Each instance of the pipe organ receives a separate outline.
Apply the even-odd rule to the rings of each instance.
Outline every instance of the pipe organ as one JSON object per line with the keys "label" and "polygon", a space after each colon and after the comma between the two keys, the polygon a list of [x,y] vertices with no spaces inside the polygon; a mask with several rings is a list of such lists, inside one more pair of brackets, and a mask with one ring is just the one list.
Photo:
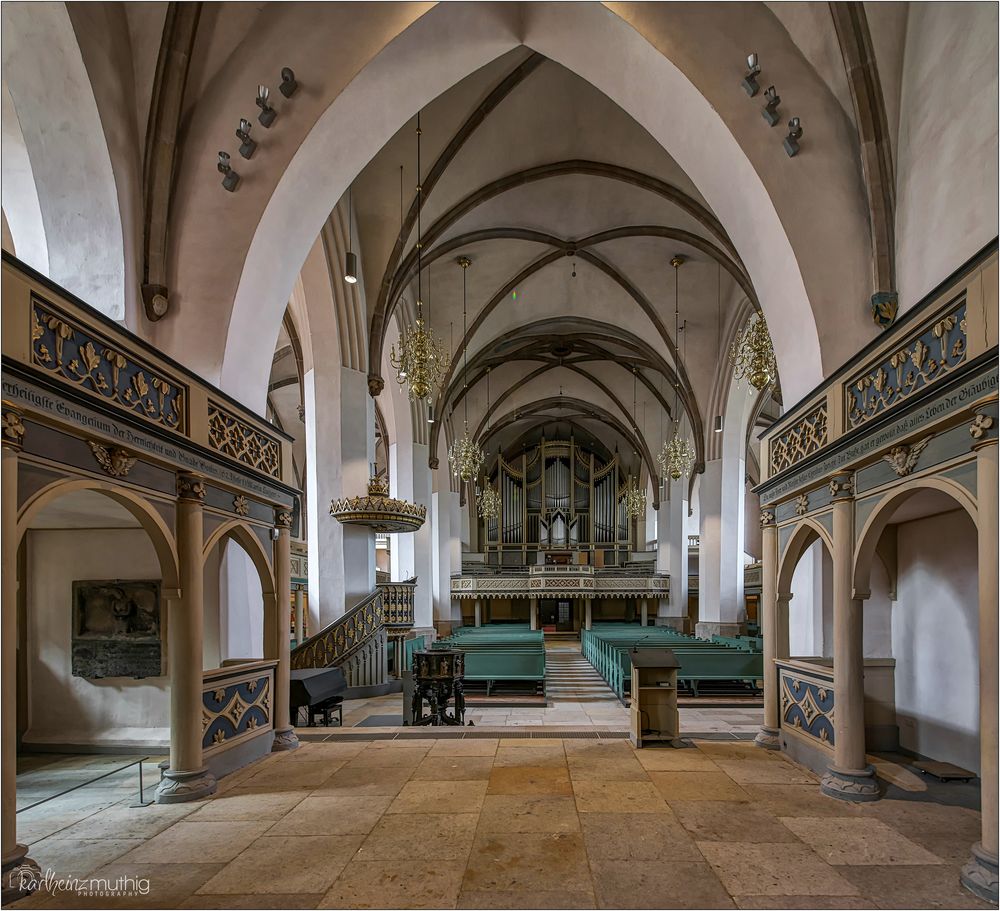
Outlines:
{"label": "pipe organ", "polygon": [[509,459],[499,454],[489,479],[501,496],[500,517],[485,521],[483,531],[489,561],[502,566],[538,563],[538,552],[575,550],[600,552],[600,557],[590,562],[613,566],[624,561],[632,544],[633,526],[625,510],[624,497],[628,476],[616,455],[607,460],[596,453],[576,445],[572,438],[568,441],[542,441],[539,445]]}

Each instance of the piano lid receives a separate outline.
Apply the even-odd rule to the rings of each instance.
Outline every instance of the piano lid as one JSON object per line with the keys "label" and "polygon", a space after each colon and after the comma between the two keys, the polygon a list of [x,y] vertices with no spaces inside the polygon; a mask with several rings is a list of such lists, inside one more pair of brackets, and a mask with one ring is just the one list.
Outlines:
{"label": "piano lid", "polygon": [[348,688],[344,674],[340,668],[332,667],[328,668],[313,668],[290,671],[290,704],[296,707],[314,705],[330,698],[346,693]]}

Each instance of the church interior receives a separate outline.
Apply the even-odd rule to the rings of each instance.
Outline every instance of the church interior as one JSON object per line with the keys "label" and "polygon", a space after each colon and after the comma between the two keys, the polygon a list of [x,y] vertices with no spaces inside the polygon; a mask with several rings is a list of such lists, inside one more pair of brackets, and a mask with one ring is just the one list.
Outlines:
{"label": "church interior", "polygon": [[994,2],[36,2],[4,0],[2,11],[2,883],[5,908],[986,908],[998,906],[998,5]]}

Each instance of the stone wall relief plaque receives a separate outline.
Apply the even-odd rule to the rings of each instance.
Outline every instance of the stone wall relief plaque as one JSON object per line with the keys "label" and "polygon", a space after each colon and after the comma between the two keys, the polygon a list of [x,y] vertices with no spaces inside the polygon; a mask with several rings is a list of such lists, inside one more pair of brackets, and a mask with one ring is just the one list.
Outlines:
{"label": "stone wall relief plaque", "polygon": [[99,581],[73,581],[72,588],[72,675],[92,679],[127,677],[138,679],[163,676],[160,581],[117,580]]}

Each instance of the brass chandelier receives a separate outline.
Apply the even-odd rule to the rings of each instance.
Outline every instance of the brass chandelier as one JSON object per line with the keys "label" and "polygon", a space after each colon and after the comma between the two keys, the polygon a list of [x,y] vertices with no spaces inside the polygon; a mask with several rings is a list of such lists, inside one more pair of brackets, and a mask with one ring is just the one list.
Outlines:
{"label": "brass chandelier", "polygon": [[[482,490],[477,491],[479,517],[487,521],[494,520],[499,517],[501,504],[500,497],[497,491],[490,482],[488,477],[484,472]],[[486,412],[487,418],[486,433],[487,439],[489,434],[490,408],[490,369],[489,365],[486,370],[487,402]]]}
{"label": "brass chandelier", "polygon": [[734,375],[738,381],[745,378],[756,390],[762,390],[775,380],[777,372],[773,347],[764,317],[757,312],[748,323],[742,334],[733,344],[730,351],[730,361],[734,369]]}
{"label": "brass chandelier", "polygon": [[[645,491],[640,489],[635,478],[630,475],[624,496],[624,503],[627,515],[634,519],[644,516],[646,507],[646,498]],[[633,366],[633,416],[632,425],[636,428],[636,395],[637,367]]]}
{"label": "brass chandelier", "polygon": [[[687,436],[680,433],[679,406],[679,375],[675,380],[675,393],[673,431],[669,441],[665,441],[657,458],[662,474],[676,481],[685,476],[689,475],[693,468],[695,460],[695,451]],[[679,317],[679,289],[678,276],[679,268],[685,260],[682,256],[676,255],[670,260],[675,272],[675,349],[679,347],[680,322]]]}
{"label": "brass chandelier", "polygon": [[417,139],[417,291],[415,325],[401,333],[399,354],[393,345],[390,351],[390,364],[396,372],[396,381],[401,386],[408,386],[410,400],[426,400],[430,406],[433,393],[440,387],[450,365],[450,356],[442,343],[426,325],[423,316],[422,287],[422,227],[421,223],[422,197],[420,146],[420,116],[418,112],[416,129]]}
{"label": "brass chandelier", "polygon": [[[465,343],[463,374],[464,380],[464,405],[465,411],[463,436],[452,443],[447,456],[453,476],[467,483],[473,481],[478,475],[484,463],[484,454],[476,442],[469,436],[468,419],[468,347]],[[468,257],[463,256],[456,259],[463,272],[463,341],[467,334],[467,270],[471,263]]]}

